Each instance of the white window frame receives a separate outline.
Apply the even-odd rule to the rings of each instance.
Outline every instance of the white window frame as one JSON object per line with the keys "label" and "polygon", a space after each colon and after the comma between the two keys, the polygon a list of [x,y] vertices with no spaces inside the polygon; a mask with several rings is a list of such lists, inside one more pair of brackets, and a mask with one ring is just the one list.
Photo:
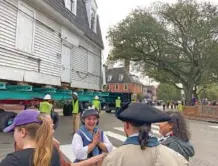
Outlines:
{"label": "white window frame", "polygon": [[[16,35],[16,40],[15,47],[16,49],[21,51],[26,52],[26,51],[23,50],[19,48],[18,44],[19,42],[19,40],[18,35],[19,37],[18,31],[18,27],[20,26],[19,15],[20,17],[20,12],[23,12],[19,10],[21,10],[21,6],[24,6],[30,10],[34,11],[33,12],[33,18],[31,19],[34,19],[36,18],[36,10],[35,12],[34,8],[31,7],[25,3],[20,0],[18,0],[18,5],[17,20]],[[29,53],[33,54],[34,53],[34,49],[35,33],[35,26],[36,28],[35,20],[34,20],[33,25],[32,41],[32,47],[31,52],[27,52]]]}
{"label": "white window frame", "polygon": [[119,79],[118,77],[119,81],[123,81],[124,75],[125,74],[119,74]]}
{"label": "white window frame", "polygon": [[119,84],[115,84],[115,90],[119,90]]}
{"label": "white window frame", "polygon": [[[64,0],[65,4],[65,7],[75,15],[77,14],[77,0]],[[67,2],[70,1],[71,3],[71,8],[70,10],[67,6]],[[72,1],[74,4],[74,6],[72,6]]]}
{"label": "white window frame", "polygon": [[128,90],[128,84],[124,84],[124,90]]}
{"label": "white window frame", "polygon": [[[112,79],[112,75],[110,75],[112,74],[108,75],[107,80],[109,83]],[[109,80],[109,78],[110,78],[110,79]]]}
{"label": "white window frame", "polygon": [[[97,10],[93,7],[91,7],[90,12],[90,29],[96,33],[97,25]],[[92,30],[92,11],[94,11],[95,15],[94,16],[94,26]]]}

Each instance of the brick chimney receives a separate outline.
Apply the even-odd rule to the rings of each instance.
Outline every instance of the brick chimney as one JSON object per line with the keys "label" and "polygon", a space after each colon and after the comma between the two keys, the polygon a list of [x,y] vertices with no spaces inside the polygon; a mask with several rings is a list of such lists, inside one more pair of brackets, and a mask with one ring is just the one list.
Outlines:
{"label": "brick chimney", "polygon": [[128,60],[124,60],[124,67],[127,72],[130,72],[130,61]]}

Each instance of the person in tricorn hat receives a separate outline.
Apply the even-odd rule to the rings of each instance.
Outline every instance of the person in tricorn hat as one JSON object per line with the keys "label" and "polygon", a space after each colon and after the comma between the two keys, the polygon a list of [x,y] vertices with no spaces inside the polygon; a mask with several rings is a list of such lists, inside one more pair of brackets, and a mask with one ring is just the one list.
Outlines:
{"label": "person in tricorn hat", "polygon": [[104,159],[102,166],[161,166],[189,166],[188,161],[186,161],[184,157],[172,150],[160,144],[155,136],[154,138],[150,132],[151,130],[151,124],[154,123],[168,121],[170,117],[157,109],[146,104],[136,103],[130,103],[132,104],[127,104],[122,107],[116,112],[116,116],[119,120],[123,121],[124,126],[124,130],[127,136],[127,138],[123,145],[112,152]]}

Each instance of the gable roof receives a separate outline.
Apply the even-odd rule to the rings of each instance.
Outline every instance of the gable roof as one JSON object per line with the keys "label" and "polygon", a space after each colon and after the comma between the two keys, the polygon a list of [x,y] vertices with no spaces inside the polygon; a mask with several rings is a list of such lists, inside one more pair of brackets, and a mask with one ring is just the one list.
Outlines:
{"label": "gable roof", "polygon": [[89,28],[88,16],[87,15],[86,5],[84,1],[82,0],[77,0],[77,14],[75,15],[65,7],[64,0],[44,0],[44,1],[58,12],[61,14],[71,22],[83,31],[88,38],[95,43],[100,47],[103,49],[104,47],[103,43],[101,30],[100,25],[99,18],[97,15],[97,22],[96,33]]}
{"label": "gable roof", "polygon": [[[138,84],[143,85],[139,80],[135,80],[130,73],[126,71],[124,67],[118,67],[120,68],[106,69],[106,82],[107,84],[112,83],[134,83]],[[122,74],[123,74],[124,77],[122,81],[119,81],[119,75]],[[108,76],[111,75],[112,75],[112,80],[110,81],[108,81]]]}

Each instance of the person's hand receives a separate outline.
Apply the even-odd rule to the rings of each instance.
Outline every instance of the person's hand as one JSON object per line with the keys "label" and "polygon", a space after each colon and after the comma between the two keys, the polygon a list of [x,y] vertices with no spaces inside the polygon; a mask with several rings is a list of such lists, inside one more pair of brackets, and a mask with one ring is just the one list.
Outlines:
{"label": "person's hand", "polygon": [[100,140],[100,132],[98,131],[94,134],[93,138],[93,142],[96,146],[99,142]]}
{"label": "person's hand", "polygon": [[100,154],[102,155],[98,155],[93,157],[89,159],[88,158],[88,162],[91,164],[89,165],[95,164],[102,161],[104,159],[105,155],[106,154]]}

